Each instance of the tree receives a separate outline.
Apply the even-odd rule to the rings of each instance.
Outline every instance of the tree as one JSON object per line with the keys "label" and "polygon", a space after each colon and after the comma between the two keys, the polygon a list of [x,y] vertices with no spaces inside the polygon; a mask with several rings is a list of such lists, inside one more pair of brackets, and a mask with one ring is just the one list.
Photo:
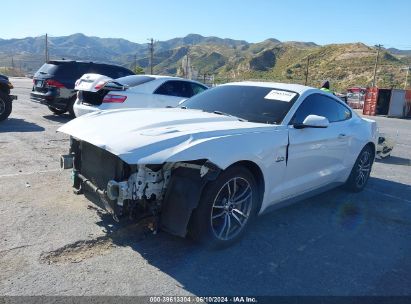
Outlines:
{"label": "tree", "polygon": [[140,74],[144,74],[144,69],[141,67],[137,65],[134,69],[134,73],[138,75]]}

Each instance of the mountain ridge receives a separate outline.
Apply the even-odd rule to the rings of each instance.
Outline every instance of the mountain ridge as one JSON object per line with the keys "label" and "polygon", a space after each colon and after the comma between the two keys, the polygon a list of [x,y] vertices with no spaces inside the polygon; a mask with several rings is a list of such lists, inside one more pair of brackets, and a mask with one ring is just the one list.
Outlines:
{"label": "mountain ridge", "polygon": [[[376,53],[375,49],[360,42],[339,44],[318,45],[313,42],[289,41],[282,42],[274,38],[269,38],[261,42],[251,43],[244,40],[238,40],[213,36],[206,37],[198,34],[189,34],[184,37],[178,37],[164,41],[155,41],[154,64],[154,73],[183,76],[187,73],[194,78],[205,78],[212,74],[222,82],[231,80],[260,79],[304,83],[307,59],[310,58],[308,84],[315,85],[325,78],[330,79],[339,87],[354,85],[369,85],[372,79],[372,71]],[[61,59],[86,60],[116,64],[132,68],[136,64],[147,70],[149,65],[148,44],[135,43],[123,38],[103,38],[76,33],[68,36],[49,37],[49,51],[51,59]],[[0,39],[0,66],[8,67],[12,64],[23,71],[32,73],[40,67],[44,59],[45,36],[14,39]],[[405,77],[399,68],[411,62],[411,55],[407,50],[389,49],[381,51],[379,74],[377,79],[382,86],[400,86]]]}

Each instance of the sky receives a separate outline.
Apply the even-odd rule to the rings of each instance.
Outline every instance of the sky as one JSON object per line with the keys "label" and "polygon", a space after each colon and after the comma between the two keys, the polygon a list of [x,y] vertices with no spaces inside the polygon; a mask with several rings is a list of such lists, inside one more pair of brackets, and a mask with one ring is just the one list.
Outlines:
{"label": "sky", "polygon": [[184,36],[190,33],[257,42],[270,38],[275,38],[282,41],[310,41],[321,45],[334,43],[362,42],[368,45],[382,44],[387,48],[411,49],[411,0],[310,0],[210,0],[206,1],[192,0],[156,0],[152,1],[132,0],[71,0],[67,1],[43,0],[39,1],[23,0],[13,0],[2,3],[2,15],[0,19],[0,38],[7,39],[43,35],[47,33],[52,36],[65,36],[77,33],[107,38],[122,38],[139,43],[146,43],[149,37],[161,41]]}

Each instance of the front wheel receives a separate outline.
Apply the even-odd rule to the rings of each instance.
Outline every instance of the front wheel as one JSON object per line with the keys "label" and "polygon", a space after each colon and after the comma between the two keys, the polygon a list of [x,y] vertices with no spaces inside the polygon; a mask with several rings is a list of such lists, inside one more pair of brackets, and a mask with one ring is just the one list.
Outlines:
{"label": "front wheel", "polygon": [[253,175],[245,167],[235,166],[224,171],[215,181],[209,183],[204,190],[198,207],[194,210],[190,221],[189,234],[196,240],[204,244],[208,247],[219,248],[228,246],[240,239],[252,219],[256,215],[256,211],[259,196],[255,179]]}
{"label": "front wheel", "polygon": [[345,185],[346,189],[353,192],[359,192],[363,190],[367,183],[370,175],[373,163],[374,157],[374,152],[370,145],[368,145],[363,148],[358,157],[353,167],[349,177]]}
{"label": "front wheel", "polygon": [[5,94],[5,93],[0,91],[0,121],[2,121],[8,118],[12,110],[12,101],[9,95]]}

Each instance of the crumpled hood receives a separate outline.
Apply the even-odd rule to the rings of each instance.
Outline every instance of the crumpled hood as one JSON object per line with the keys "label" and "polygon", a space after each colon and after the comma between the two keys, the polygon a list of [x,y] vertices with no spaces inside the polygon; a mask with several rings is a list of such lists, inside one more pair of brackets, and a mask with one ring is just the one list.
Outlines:
{"label": "crumpled hood", "polygon": [[199,143],[223,137],[236,136],[243,134],[258,133],[273,129],[273,125],[267,125],[241,121],[236,118],[189,109],[171,108],[173,109],[125,109],[96,112],[82,116],[71,121],[59,128],[58,131],[68,134],[76,138],[90,143],[108,151],[118,156],[124,161],[130,164],[144,163],[148,161],[152,163],[162,163],[175,154]]}

